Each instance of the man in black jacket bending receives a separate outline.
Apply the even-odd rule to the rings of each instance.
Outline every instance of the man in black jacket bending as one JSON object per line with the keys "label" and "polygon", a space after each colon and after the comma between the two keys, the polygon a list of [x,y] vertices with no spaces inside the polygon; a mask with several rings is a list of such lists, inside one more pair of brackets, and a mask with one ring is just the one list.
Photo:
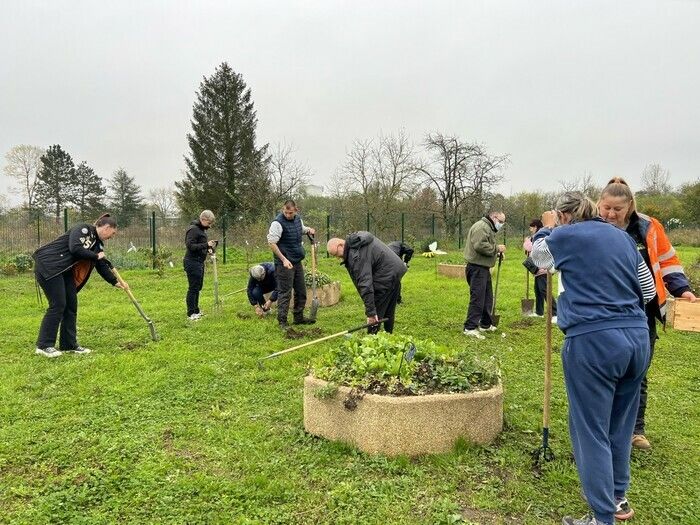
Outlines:
{"label": "man in black jacket bending", "polygon": [[185,238],[186,252],[183,263],[188,280],[188,289],[186,297],[187,313],[188,319],[194,321],[201,319],[202,315],[198,306],[199,294],[203,286],[205,262],[207,255],[216,245],[216,240],[208,240],[206,231],[214,223],[215,217],[212,211],[205,210],[201,212],[198,220],[193,221],[186,232]]}
{"label": "man in black jacket bending", "polygon": [[[387,318],[384,327],[387,332],[393,332],[396,305],[400,290],[401,279],[406,272],[406,264],[386,245],[367,231],[360,231],[350,234],[345,240],[338,238],[331,238],[327,244],[327,250],[330,255],[340,258],[346,267],[355,286],[363,301],[368,324],[374,323],[383,318]],[[379,326],[367,330],[371,333],[377,333]]]}

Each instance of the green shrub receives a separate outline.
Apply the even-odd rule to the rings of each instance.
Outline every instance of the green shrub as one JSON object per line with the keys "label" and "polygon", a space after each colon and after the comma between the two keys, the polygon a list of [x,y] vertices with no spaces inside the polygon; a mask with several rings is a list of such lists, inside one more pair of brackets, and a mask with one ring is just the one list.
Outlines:
{"label": "green shrub", "polygon": [[[317,362],[312,368],[312,375],[338,385],[351,387],[363,392],[393,395],[423,395],[433,393],[458,393],[490,388],[499,382],[500,374],[496,361],[481,361],[468,351],[452,353],[430,341],[418,340],[408,336],[382,332],[376,335],[354,336],[346,340]],[[413,343],[416,349],[414,359],[409,362],[402,358]]]}
{"label": "green shrub", "polygon": [[[318,287],[323,286],[329,284],[333,282],[331,278],[327,274],[316,271],[316,286]],[[313,283],[313,275],[311,271],[305,270],[305,283],[308,288],[311,288]]]}
{"label": "green shrub", "polygon": [[151,248],[142,248],[143,251],[150,267],[154,269],[160,277],[163,277],[167,265],[172,258],[173,252],[167,248],[157,247],[155,254]]}
{"label": "green shrub", "polygon": [[23,273],[28,271],[32,269],[33,265],[33,260],[31,256],[26,254],[17,254],[14,259],[14,263],[16,267],[18,273]]}

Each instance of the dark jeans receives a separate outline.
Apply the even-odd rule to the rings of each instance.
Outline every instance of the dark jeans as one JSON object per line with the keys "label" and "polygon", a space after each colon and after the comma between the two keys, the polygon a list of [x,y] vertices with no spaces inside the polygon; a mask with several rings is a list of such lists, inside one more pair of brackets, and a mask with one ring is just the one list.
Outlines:
{"label": "dark jeans", "polygon": [[[640,386],[640,392],[639,407],[637,413],[633,434],[645,434],[645,415],[647,404],[647,375],[646,372]],[[655,327],[650,332],[650,350],[649,367],[653,356],[656,339],[658,338]]]}
{"label": "dark jeans", "polygon": [[[375,292],[375,306],[377,315],[380,319],[384,318],[388,319],[383,323],[385,332],[392,333],[394,325],[396,307],[400,293],[401,287],[400,281],[386,291]],[[368,333],[377,333],[379,330],[379,326],[368,328]]]}
{"label": "dark jeans", "polygon": [[[544,315],[544,305],[546,298],[547,276],[545,273],[545,275],[535,276],[535,296],[536,302],[535,313],[538,315]],[[557,311],[556,306],[556,300],[552,296],[552,315],[555,316]]]}
{"label": "dark jeans", "polygon": [[252,297],[256,304],[262,307],[267,302],[264,296],[265,292],[263,292],[263,288],[260,286],[255,286],[251,292]]}
{"label": "dark jeans", "polygon": [[204,275],[204,263],[193,259],[185,258],[183,262],[184,267],[188,280],[188,289],[186,297],[187,313],[188,316],[200,312],[198,304],[200,291],[202,291]]}
{"label": "dark jeans", "polygon": [[467,282],[470,288],[470,299],[466,319],[464,325],[464,329],[470,330],[475,329],[479,326],[487,328],[492,325],[491,311],[493,307],[493,300],[492,281],[489,267],[472,264],[471,263],[466,266],[465,273]]}
{"label": "dark jeans", "polygon": [[293,315],[295,320],[299,320],[303,317],[303,313],[306,301],[306,287],[304,277],[304,269],[301,261],[293,265],[292,269],[287,269],[280,263],[275,262],[275,274],[278,290],[278,321],[286,323],[293,289],[294,293],[294,304]]}
{"label": "dark jeans", "polygon": [[49,305],[41,323],[37,343],[38,348],[45,348],[55,346],[58,331],[60,326],[60,349],[65,350],[77,348],[77,312],[78,304],[76,287],[71,270],[68,270],[48,280],[44,279],[39,273],[35,272],[37,281],[46,295]]}

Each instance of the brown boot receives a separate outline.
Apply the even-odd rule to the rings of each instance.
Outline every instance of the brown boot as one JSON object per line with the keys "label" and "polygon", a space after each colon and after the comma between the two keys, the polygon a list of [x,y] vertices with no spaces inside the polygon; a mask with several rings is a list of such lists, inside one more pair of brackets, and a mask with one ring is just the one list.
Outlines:
{"label": "brown boot", "polygon": [[647,450],[651,449],[651,444],[645,436],[641,434],[634,434],[632,438],[632,447],[642,450]]}

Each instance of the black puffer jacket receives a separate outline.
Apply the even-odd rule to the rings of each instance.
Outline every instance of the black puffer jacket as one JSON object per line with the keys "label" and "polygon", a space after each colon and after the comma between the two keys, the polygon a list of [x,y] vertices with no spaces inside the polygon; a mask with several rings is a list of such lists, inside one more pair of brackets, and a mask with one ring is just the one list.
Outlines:
{"label": "black puffer jacket", "polygon": [[204,262],[206,259],[208,251],[208,239],[206,231],[208,228],[203,227],[199,219],[191,222],[185,236],[185,240],[186,250],[185,259],[194,260],[200,262]]}
{"label": "black puffer jacket", "polygon": [[386,245],[367,231],[360,231],[349,235],[346,239],[343,262],[347,269],[353,282],[365,305],[365,311],[367,318],[376,315],[375,300],[375,295],[382,294],[399,285],[401,279],[406,272],[406,267],[402,260]]}
{"label": "black puffer jacket", "polygon": [[99,238],[95,226],[86,223],[76,225],[54,240],[39,248],[32,255],[36,264],[36,271],[46,280],[53,278],[69,269],[73,269],[76,277],[76,286],[78,291],[87,281],[93,267],[97,268],[98,273],[108,282],[113,285],[117,284],[117,279],[111,272],[111,263],[105,258],[98,260],[98,253],[103,250],[102,242]]}

